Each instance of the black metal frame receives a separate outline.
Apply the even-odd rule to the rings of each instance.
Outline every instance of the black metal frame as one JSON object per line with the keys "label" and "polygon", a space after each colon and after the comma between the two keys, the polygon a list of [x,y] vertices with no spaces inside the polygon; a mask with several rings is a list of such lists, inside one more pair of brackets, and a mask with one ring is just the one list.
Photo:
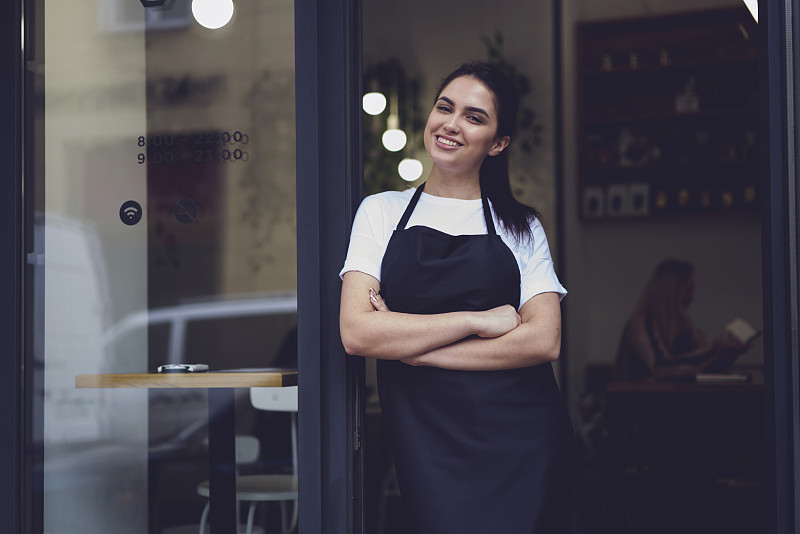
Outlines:
{"label": "black metal frame", "polygon": [[[569,281],[565,279],[566,269],[565,252],[566,248],[565,225],[564,160],[564,120],[563,95],[564,91],[563,68],[563,0],[553,0],[551,6],[552,11],[553,81],[554,109],[553,118],[554,174],[556,210],[556,222],[555,226],[558,230],[556,238],[558,249],[556,258],[561,280],[565,286],[569,288]],[[559,358],[559,385],[563,399],[568,400],[570,394],[569,351],[567,331],[570,325],[562,322],[561,356]],[[561,303],[562,311],[562,318],[566,316],[566,312],[569,305],[569,299]]]}
{"label": "black metal frame", "polygon": [[337,275],[344,261],[353,214],[361,198],[362,167],[361,138],[361,8],[359,0],[296,0],[295,5],[297,158],[299,398],[299,527],[301,534],[362,532],[360,423],[363,405],[360,393],[363,382],[363,361],[346,355],[341,343],[338,326],[340,283]]}
{"label": "black metal frame", "polygon": [[798,87],[798,40],[794,32],[800,30],[793,0],[767,0],[759,3],[761,112],[763,282],[765,363],[767,394],[765,413],[768,431],[766,447],[768,462],[767,532],[782,534],[800,531],[800,518],[797,504],[799,475],[798,404],[798,308],[797,278],[798,255],[796,238],[798,198],[795,189],[798,173],[798,122],[800,110],[795,103]]}
{"label": "black metal frame", "polygon": [[[362,409],[358,386],[363,379],[363,361],[345,356],[337,328],[339,282],[335,275],[343,261],[352,214],[361,196],[360,104],[360,3],[356,0],[296,0],[297,145],[298,243],[300,385],[301,533],[361,532],[359,414]],[[800,531],[798,435],[798,292],[796,279],[799,243],[792,231],[798,223],[798,194],[788,180],[797,180],[799,107],[794,105],[795,90],[800,86],[795,65],[800,54],[800,42],[792,32],[800,26],[792,0],[769,0],[760,3],[762,106],[762,160],[765,344],[768,396],[767,408],[770,494],[767,531],[782,534]],[[23,226],[23,60],[21,40],[22,1],[14,1],[0,20],[0,172],[0,308],[0,338],[5,355],[0,360],[0,424],[10,432],[0,443],[0,524],[13,533],[23,532],[23,455],[22,394],[24,237]]]}
{"label": "black metal frame", "polygon": [[0,131],[0,201],[2,205],[0,212],[0,305],[0,337],[2,349],[0,366],[0,422],[7,431],[6,437],[0,441],[0,522],[13,532],[20,531],[22,516],[22,456],[21,391],[23,342],[21,321],[23,278],[22,156],[22,128],[23,62],[21,40],[22,2],[14,0],[0,19]]}

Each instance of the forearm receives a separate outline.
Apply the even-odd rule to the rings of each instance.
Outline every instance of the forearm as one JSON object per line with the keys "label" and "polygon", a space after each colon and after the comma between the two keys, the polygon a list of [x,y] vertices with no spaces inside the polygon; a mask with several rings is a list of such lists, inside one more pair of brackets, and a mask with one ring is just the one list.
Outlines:
{"label": "forearm", "polygon": [[699,364],[681,363],[674,363],[676,364],[657,366],[653,371],[653,378],[656,380],[664,380],[694,374],[702,370],[703,366]]}
{"label": "forearm", "polygon": [[488,339],[476,337],[471,337],[430,351],[416,357],[411,358],[405,361],[413,365],[431,366],[445,369],[479,371],[503,370],[527,367],[556,360],[560,352],[560,328],[551,326],[541,327],[531,323],[526,323],[502,336]]}
{"label": "forearm", "polygon": [[705,338],[701,333],[696,332],[693,337],[693,342],[691,348],[683,352],[672,352],[666,345],[656,326],[651,326],[654,347],[658,354],[657,361],[659,365],[664,365],[668,366],[672,365],[696,363],[708,357],[713,352],[713,347]]}
{"label": "forearm", "polygon": [[463,339],[477,333],[476,321],[473,312],[458,312],[429,315],[420,315],[391,312],[369,311],[341,318],[340,328],[345,349],[349,354],[385,359],[403,359],[420,355]]}
{"label": "forearm", "polygon": [[344,348],[349,354],[385,359],[403,359],[420,355],[470,336],[493,337],[500,336],[520,325],[521,318],[512,306],[506,305],[484,311],[461,311],[448,313],[423,315],[391,312],[380,295],[377,279],[360,272],[349,272],[344,276],[340,313],[340,331]]}
{"label": "forearm", "polygon": [[713,354],[713,346],[709,343],[705,343],[705,344],[695,347],[688,351],[681,353],[671,353],[664,348],[661,351],[661,360],[663,364],[668,365],[674,364],[695,363],[703,361]]}

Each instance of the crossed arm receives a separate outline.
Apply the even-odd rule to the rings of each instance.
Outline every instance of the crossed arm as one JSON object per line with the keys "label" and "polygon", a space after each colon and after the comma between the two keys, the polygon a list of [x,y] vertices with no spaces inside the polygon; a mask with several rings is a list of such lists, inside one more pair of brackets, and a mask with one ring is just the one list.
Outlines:
{"label": "crossed arm", "polygon": [[542,293],[528,300],[517,313],[513,307],[508,305],[481,312],[458,312],[429,315],[404,314],[390,311],[378,296],[374,302],[370,300],[370,288],[380,291],[379,281],[372,276],[356,271],[350,271],[344,275],[340,311],[340,330],[345,350],[350,354],[386,359],[396,359],[412,365],[425,365],[456,370],[498,370],[525,367],[555,360],[559,356],[561,319],[558,295],[554,293]]}

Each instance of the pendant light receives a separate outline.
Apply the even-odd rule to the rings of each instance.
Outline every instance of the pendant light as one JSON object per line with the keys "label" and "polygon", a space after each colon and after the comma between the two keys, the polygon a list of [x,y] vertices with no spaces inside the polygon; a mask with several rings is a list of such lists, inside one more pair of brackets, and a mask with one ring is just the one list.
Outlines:
{"label": "pendant light", "polygon": [[405,132],[399,129],[398,103],[397,78],[392,74],[392,92],[390,98],[390,113],[387,122],[387,129],[382,136],[382,142],[384,147],[391,152],[397,152],[401,150],[405,147],[407,140]]}
{"label": "pendant light", "polygon": [[410,145],[410,156],[402,160],[398,165],[398,173],[403,180],[409,182],[413,182],[417,180],[422,176],[423,168],[422,162],[414,157],[415,142],[414,105],[416,96],[414,90],[413,83],[411,89],[411,97],[408,101],[407,106],[407,115],[409,118],[411,140]]}

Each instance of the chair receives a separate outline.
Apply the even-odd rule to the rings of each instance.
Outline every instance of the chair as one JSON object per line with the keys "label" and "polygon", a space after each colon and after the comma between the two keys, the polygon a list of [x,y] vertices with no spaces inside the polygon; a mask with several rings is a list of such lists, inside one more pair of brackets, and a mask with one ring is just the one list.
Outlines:
{"label": "chair", "polygon": [[[256,506],[259,502],[272,501],[279,501],[281,505],[281,525],[283,534],[293,531],[297,524],[298,509],[297,504],[297,465],[298,461],[297,444],[297,419],[298,401],[297,386],[278,388],[251,388],[250,393],[251,403],[255,409],[291,413],[292,474],[245,475],[236,477],[236,502],[247,501],[251,503],[248,512],[246,534],[252,534]],[[242,457],[240,458],[240,436],[237,436],[236,466],[253,461],[258,457],[258,450],[252,455],[252,442],[248,445],[242,444]],[[200,522],[200,534],[205,534],[210,504],[206,503]],[[208,497],[210,492],[209,482],[205,481],[198,485],[197,491],[201,496]],[[287,517],[286,501],[293,501],[291,518]]]}

